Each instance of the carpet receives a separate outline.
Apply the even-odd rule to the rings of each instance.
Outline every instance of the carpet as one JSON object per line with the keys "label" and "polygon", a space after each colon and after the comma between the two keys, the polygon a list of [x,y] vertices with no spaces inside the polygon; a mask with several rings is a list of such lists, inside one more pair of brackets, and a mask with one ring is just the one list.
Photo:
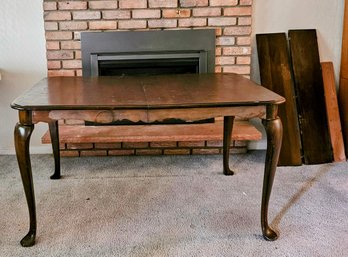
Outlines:
{"label": "carpet", "polygon": [[225,256],[346,256],[348,249],[348,168],[347,162],[318,165],[305,165],[298,167],[278,167],[269,207],[269,220],[280,236],[277,241],[269,242],[262,238],[260,223],[260,209],[265,151],[252,151],[247,154],[231,156],[231,167],[237,173],[233,176],[223,176],[222,171],[222,156],[142,156],[62,158],[62,180],[49,180],[54,167],[52,155],[32,155],[32,162],[37,211],[38,227],[36,245],[30,248],[24,248],[19,245],[20,239],[28,232],[28,213],[23,189],[15,156],[0,156],[0,256],[120,256],[124,257],[163,256]]}

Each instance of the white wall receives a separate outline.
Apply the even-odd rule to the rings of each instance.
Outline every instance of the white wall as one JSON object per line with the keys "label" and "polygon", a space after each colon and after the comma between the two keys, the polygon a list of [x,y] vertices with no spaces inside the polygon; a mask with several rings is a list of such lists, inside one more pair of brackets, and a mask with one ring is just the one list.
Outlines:
{"label": "white wall", "polygon": [[[0,71],[1,75],[0,86],[0,154],[14,153],[13,130],[15,125],[18,120],[17,114],[18,112],[10,108],[10,103],[22,92],[33,85],[37,81],[46,76],[46,60],[42,0],[1,0],[0,11]],[[40,138],[48,126],[40,123],[35,129],[32,137],[31,152],[47,152],[50,148],[47,146],[42,146],[40,142]]]}
{"label": "white wall", "polygon": [[[18,119],[17,112],[9,107],[14,98],[37,81],[46,76],[46,65],[44,32],[42,0],[1,0],[0,17],[0,70],[2,77],[0,84],[0,154],[13,153],[13,128]],[[253,45],[252,68],[252,79],[259,82],[259,74],[257,56],[255,44],[255,33],[285,32],[289,29],[316,28],[318,32],[320,53],[322,61],[326,60],[334,62],[337,77],[339,69],[342,29],[342,23],[344,0],[254,0],[253,15]],[[34,131],[31,143],[31,153],[50,152],[50,146],[40,144],[40,138],[47,129],[47,125],[39,124]],[[265,148],[265,139],[260,142],[250,144],[250,148]]]}
{"label": "white wall", "polygon": [[[258,83],[260,82],[259,70],[256,45],[255,34],[261,33],[288,32],[289,29],[317,29],[319,49],[321,61],[332,61],[334,65],[336,76],[336,81],[338,81],[339,74],[342,37],[343,20],[344,4],[344,0],[258,0],[254,0],[253,11],[252,59],[251,78]],[[260,142],[249,144],[249,148],[256,149],[265,148],[266,143],[265,139]],[[254,121],[256,125],[263,130],[262,126],[258,121]]]}

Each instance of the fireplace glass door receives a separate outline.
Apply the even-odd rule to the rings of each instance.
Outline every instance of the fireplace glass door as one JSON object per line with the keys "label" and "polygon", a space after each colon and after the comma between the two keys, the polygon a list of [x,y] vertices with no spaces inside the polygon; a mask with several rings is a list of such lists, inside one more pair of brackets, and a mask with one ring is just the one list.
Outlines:
{"label": "fireplace glass door", "polygon": [[149,75],[172,74],[201,73],[207,73],[206,58],[206,52],[184,52],[182,53],[150,53],[142,54],[142,53],[127,55],[129,54],[115,55],[97,55],[95,54],[91,55],[92,61],[92,76],[109,76],[132,75],[132,76],[139,75]]}

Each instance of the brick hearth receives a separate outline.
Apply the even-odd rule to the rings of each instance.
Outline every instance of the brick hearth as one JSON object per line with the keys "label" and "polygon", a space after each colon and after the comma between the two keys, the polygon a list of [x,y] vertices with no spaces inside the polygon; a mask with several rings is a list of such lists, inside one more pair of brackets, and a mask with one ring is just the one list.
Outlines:
{"label": "brick hearth", "polygon": [[[44,0],[43,4],[46,36],[48,76],[82,76],[80,32],[85,31],[105,31],[181,29],[191,29],[214,28],[216,32],[216,47],[215,72],[236,73],[250,76],[251,44],[251,16],[252,0],[131,0],[97,1],[70,1]],[[173,154],[220,153],[221,143],[207,139],[196,141],[193,148],[186,148],[185,152],[181,146],[187,144],[188,139],[180,143],[180,141],[148,142],[144,143],[145,139],[129,143],[113,143],[114,154],[125,154],[127,149],[129,154],[135,153]],[[64,134],[65,140],[62,144],[63,155],[97,154],[106,155],[111,152],[104,149],[112,146],[100,140],[81,142],[74,145],[70,144],[75,138],[74,133],[69,136]],[[237,151],[246,152],[246,140],[250,140],[250,135],[241,133],[238,142],[234,142],[234,146],[238,147]],[[81,121],[65,121],[59,125],[81,125]],[[212,152],[212,141],[217,147]],[[166,146],[170,146],[167,151],[163,150]],[[43,142],[49,142],[44,137]],[[63,134],[67,130],[61,129]]]}

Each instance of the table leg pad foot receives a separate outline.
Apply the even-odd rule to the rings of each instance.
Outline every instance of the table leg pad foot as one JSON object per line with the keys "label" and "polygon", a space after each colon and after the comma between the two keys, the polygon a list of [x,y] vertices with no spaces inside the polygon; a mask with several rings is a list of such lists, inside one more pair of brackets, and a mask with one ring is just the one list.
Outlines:
{"label": "table leg pad foot", "polygon": [[54,173],[54,174],[50,176],[50,179],[55,180],[62,178],[61,177],[61,175],[59,174]]}
{"label": "table leg pad foot", "polygon": [[29,247],[34,245],[35,244],[35,240],[36,234],[35,232],[29,231],[27,235],[20,241],[20,244],[24,247]]}
{"label": "table leg pad foot", "polygon": [[267,229],[263,232],[263,237],[268,241],[274,241],[279,238],[278,237],[278,236],[276,232],[269,228]]}
{"label": "table leg pad foot", "polygon": [[225,168],[223,172],[225,174],[223,175],[229,176],[234,175],[234,171],[230,170],[232,169],[226,168]]}

